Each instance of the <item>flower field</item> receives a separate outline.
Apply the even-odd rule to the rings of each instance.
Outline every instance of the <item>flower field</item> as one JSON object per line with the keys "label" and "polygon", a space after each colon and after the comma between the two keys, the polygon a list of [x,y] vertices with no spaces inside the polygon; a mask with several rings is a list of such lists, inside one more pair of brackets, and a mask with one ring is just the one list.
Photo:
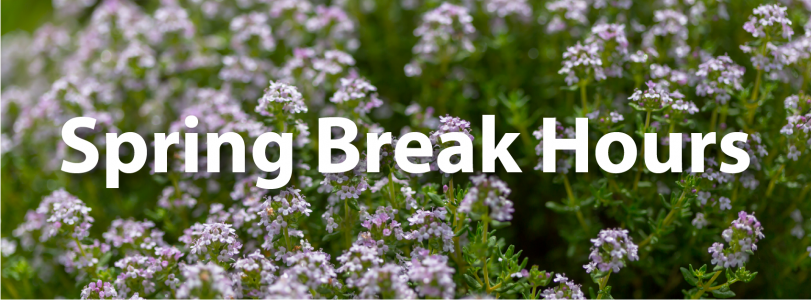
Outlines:
{"label": "flower field", "polygon": [[[811,33],[811,1],[627,0],[52,0],[36,0],[27,6],[4,0],[2,47],[1,272],[0,296],[4,298],[580,298],[811,298]],[[319,173],[319,117],[344,117],[357,124],[360,164],[345,173]],[[256,181],[281,175],[248,162],[241,173],[231,160],[239,154],[252,161],[251,146],[264,132],[292,133],[292,177],[284,189],[264,190]],[[110,135],[134,132],[147,139],[148,161],[139,171],[120,173],[118,188],[106,188],[107,156],[137,161],[133,144],[108,152]],[[483,115],[495,115],[496,142],[506,133],[519,133],[508,149],[522,173],[507,172],[503,158],[492,173],[482,173]],[[96,118],[95,128],[75,131],[99,150],[99,164],[83,175],[63,172],[63,161],[80,162],[87,157],[64,142],[62,126],[75,116]],[[398,139],[411,132],[427,134],[433,155],[409,159],[430,166],[429,173],[406,173],[393,157]],[[458,146],[439,137],[450,132],[472,139],[474,172],[447,173],[440,170],[441,151]],[[544,162],[544,139],[575,139],[576,133],[588,135],[588,156],[564,149]],[[391,133],[392,142],[380,148],[379,172],[367,171],[367,134]],[[720,172],[737,161],[724,149],[723,136],[745,132],[747,139],[730,144],[751,162],[743,173]],[[598,139],[613,132],[631,135],[639,151],[628,156],[624,147],[599,148]],[[208,148],[205,133],[237,132],[247,147]],[[151,135],[163,132],[185,137],[164,150],[169,167],[153,164],[159,153]],[[676,151],[682,152],[681,172],[656,172],[645,161],[648,154],[664,162]],[[599,154],[616,163],[628,157],[636,160],[626,172],[612,173],[600,167]],[[282,161],[282,146],[265,148],[266,161]],[[337,164],[350,156],[336,149],[330,158]],[[201,135],[195,151],[186,147],[193,133]],[[588,159],[588,172],[579,172],[575,159]],[[543,128],[543,118],[555,118],[554,129]],[[576,125],[576,118],[588,118],[587,129]],[[43,16],[41,22],[22,20],[21,16]],[[210,157],[220,156],[218,168],[212,169]]]}

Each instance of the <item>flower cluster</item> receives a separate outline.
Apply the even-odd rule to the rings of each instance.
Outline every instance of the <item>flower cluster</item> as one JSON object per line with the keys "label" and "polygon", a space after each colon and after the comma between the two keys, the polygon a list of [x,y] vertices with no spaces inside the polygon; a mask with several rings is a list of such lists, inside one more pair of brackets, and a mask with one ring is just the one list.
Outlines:
{"label": "flower cluster", "polygon": [[461,51],[471,52],[475,51],[472,41],[472,36],[476,31],[474,27],[471,23],[472,19],[466,8],[445,2],[435,9],[428,12],[422,17],[422,24],[414,30],[414,36],[419,37],[419,41],[413,48],[413,53],[427,60],[438,59],[447,59]]}
{"label": "flower cluster", "polygon": [[792,23],[787,14],[787,7],[774,4],[765,4],[754,9],[753,14],[744,25],[744,30],[752,34],[753,37],[758,38],[773,36],[781,36],[785,38],[790,38],[794,33],[791,27]]}
{"label": "flower cluster", "polygon": [[744,266],[753,252],[757,250],[757,242],[765,237],[763,233],[763,228],[760,222],[755,218],[754,214],[747,214],[744,210],[738,213],[738,219],[734,220],[729,228],[722,232],[722,236],[729,246],[725,249],[725,244],[715,242],[707,251],[713,255],[712,264],[726,268],[734,268],[738,266]]}
{"label": "flower cluster", "polygon": [[638,251],[638,246],[634,244],[626,229],[605,229],[600,231],[596,239],[590,239],[593,245],[589,258],[592,260],[587,264],[583,266],[587,273],[591,273],[596,271],[607,272],[612,271],[615,273],[619,272],[625,265],[626,261],[634,261],[639,260]]}
{"label": "flower cluster", "polygon": [[296,87],[280,82],[276,82],[270,81],[270,86],[266,88],[263,96],[259,100],[255,110],[262,115],[272,117],[278,114],[292,114],[305,113],[309,110],[303,100],[301,93],[299,93]]}
{"label": "flower cluster", "polygon": [[471,214],[474,219],[480,219],[486,217],[493,220],[505,222],[511,220],[514,210],[512,201],[507,199],[511,191],[506,183],[494,176],[489,177],[484,174],[471,177],[471,182],[474,184],[463,199],[458,209],[459,212]]}
{"label": "flower cluster", "polygon": [[455,271],[453,268],[449,267],[447,263],[448,259],[446,256],[438,255],[431,255],[421,259],[412,259],[410,267],[408,271],[408,276],[416,285],[416,291],[422,297],[445,298],[450,298],[454,296],[455,283],[452,277]]}
{"label": "flower cluster", "polygon": [[365,272],[362,278],[357,281],[357,286],[361,287],[360,298],[372,298],[378,295],[381,299],[385,298],[394,299],[406,299],[415,298],[416,294],[413,289],[409,286],[408,282],[409,278],[402,266],[390,263],[379,267],[372,268]]}
{"label": "flower cluster", "polygon": [[[264,226],[269,239],[272,240],[279,234],[283,234],[287,240],[291,236],[301,236],[301,233],[290,226],[296,224],[299,218],[309,216],[312,211],[310,205],[302,195],[300,190],[292,188],[288,188],[287,190],[281,191],[278,195],[267,198],[262,204],[262,209],[257,212],[260,217],[259,225]],[[288,240],[286,241],[288,248],[291,246]],[[266,244],[264,248],[271,247]]]}
{"label": "flower cluster", "polygon": [[804,94],[788,96],[784,101],[784,106],[787,111],[786,124],[781,128],[780,133],[789,137],[790,141],[787,157],[794,161],[798,161],[800,155],[807,149],[811,149],[811,96]]}
{"label": "flower cluster", "polygon": [[569,85],[573,85],[583,80],[587,82],[593,78],[596,81],[604,80],[606,77],[603,67],[603,62],[600,56],[600,47],[594,43],[590,43],[583,45],[578,42],[575,46],[569,47],[563,54],[563,67],[557,72],[566,76],[565,82]]}
{"label": "flower cluster", "polygon": [[373,109],[381,106],[383,103],[378,97],[376,92],[377,88],[370,84],[368,80],[358,77],[352,77],[348,78],[340,78],[340,87],[330,99],[331,102],[342,105],[347,108],[351,108],[356,113],[361,116],[364,116],[369,113]]}
{"label": "flower cluster", "polygon": [[633,94],[628,98],[637,107],[644,110],[660,110],[672,104],[675,98],[678,99],[684,96],[677,91],[675,92],[670,92],[668,88],[651,81],[647,82],[648,90],[635,90]]}
{"label": "flower cluster", "polygon": [[728,90],[737,91],[742,89],[742,81],[745,70],[744,68],[736,64],[726,55],[711,58],[699,65],[695,75],[700,80],[696,88],[696,94],[700,96],[714,96],[715,100],[720,104],[726,104],[730,97]]}
{"label": "flower cluster", "polygon": [[136,249],[151,250],[157,247],[165,247],[168,245],[163,241],[164,232],[156,228],[154,223],[146,220],[142,222],[131,220],[116,219],[112,223],[107,231],[102,235],[106,242],[115,248],[119,248],[123,247],[131,249]]}
{"label": "flower cluster", "polygon": [[[116,299],[118,296],[118,294],[113,286],[108,282],[102,282],[102,280],[98,280],[98,281],[90,283],[82,289],[81,298],[84,299]],[[138,298],[136,294],[134,298]]]}
{"label": "flower cluster", "polygon": [[409,232],[405,233],[405,238],[411,240],[415,240],[420,243],[429,245],[434,249],[440,250],[446,252],[454,252],[454,244],[453,240],[454,234],[453,229],[446,223],[447,219],[447,212],[444,207],[431,211],[418,209],[412,216],[408,218],[409,224],[413,229]]}
{"label": "flower cluster", "polygon": [[237,255],[242,247],[242,243],[238,239],[236,235],[236,230],[232,228],[232,224],[220,223],[211,223],[199,224],[199,223],[186,230],[180,241],[188,245],[192,249],[188,260],[193,261],[199,258],[207,260],[213,260],[217,262],[229,262]]}
{"label": "flower cluster", "polygon": [[226,298],[234,298],[235,294],[231,280],[223,268],[211,262],[207,263],[198,262],[194,265],[182,265],[182,273],[184,280],[177,289],[176,294],[177,298],[199,298],[203,299]]}
{"label": "flower cluster", "polygon": [[586,299],[584,294],[581,289],[581,285],[573,283],[575,281],[570,280],[563,274],[556,274],[553,280],[558,286],[551,287],[544,290],[541,294],[544,299]]}
{"label": "flower cluster", "polygon": [[46,228],[45,233],[46,237],[52,237],[61,232],[66,232],[72,237],[78,239],[82,239],[89,236],[89,230],[94,220],[89,214],[92,209],[86,206],[81,200],[65,191],[64,189],[59,189],[43,199],[35,213],[41,214],[49,224]]}

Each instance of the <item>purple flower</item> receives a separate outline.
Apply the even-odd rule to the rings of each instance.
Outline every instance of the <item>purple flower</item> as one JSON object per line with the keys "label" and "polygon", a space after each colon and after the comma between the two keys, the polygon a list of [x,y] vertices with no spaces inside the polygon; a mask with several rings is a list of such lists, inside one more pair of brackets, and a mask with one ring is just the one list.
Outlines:
{"label": "purple flower", "polygon": [[459,206],[458,211],[461,213],[472,213],[475,215],[488,216],[490,219],[503,222],[510,221],[514,210],[512,201],[507,199],[511,191],[505,182],[502,181],[495,176],[488,176],[483,174],[476,176],[472,176],[470,179],[473,185],[463,199]]}
{"label": "purple flower", "polygon": [[236,290],[237,296],[241,295],[246,296],[258,296],[262,293],[259,290],[261,286],[273,284],[276,278],[274,274],[278,268],[258,250],[242,258],[238,259],[232,265],[236,272],[234,274],[233,279],[235,283],[239,282],[238,287],[242,288]]}
{"label": "purple flower", "polygon": [[106,242],[116,248],[127,247],[136,250],[140,249],[147,250],[151,250],[156,247],[164,247],[168,246],[163,240],[164,233],[160,230],[155,228],[155,223],[146,220],[142,222],[131,220],[116,219],[112,223],[108,231],[102,234]]}
{"label": "purple flower", "polygon": [[670,108],[672,107],[671,114],[676,116],[670,116],[675,119],[678,117],[689,114],[691,115],[699,112],[698,107],[691,101],[686,101],[679,99],[674,101]]}
{"label": "purple flower", "polygon": [[[259,225],[265,227],[271,241],[275,236],[284,232],[288,235],[291,235],[291,225],[296,225],[300,217],[307,216],[312,212],[311,206],[300,192],[300,190],[291,187],[280,192],[279,195],[267,198],[262,205],[262,209],[257,212],[260,217]],[[293,230],[292,235],[299,235],[297,230]]]}
{"label": "purple flower", "polygon": [[65,191],[64,189],[60,189],[45,197],[43,199],[36,211],[37,214],[43,215],[49,224],[46,230],[43,230],[44,235],[48,238],[55,236],[60,232],[68,232],[73,238],[82,239],[89,236],[89,230],[94,220],[89,214],[92,209],[86,206],[81,200]]}
{"label": "purple flower", "polygon": [[514,15],[524,20],[529,19],[532,15],[532,7],[527,2],[527,0],[487,0],[484,5],[487,12],[495,15],[500,18],[504,18],[510,15]]}
{"label": "purple flower", "polygon": [[565,80],[568,85],[573,85],[581,80],[589,80],[592,78],[598,82],[606,78],[603,68],[603,62],[599,55],[600,48],[595,43],[589,43],[582,45],[579,41],[575,46],[569,47],[563,55],[563,66],[558,72],[558,74],[566,74],[567,76]]}
{"label": "purple flower", "polygon": [[[589,8],[588,2],[583,0],[557,0],[545,4],[548,11],[553,12],[558,12],[547,25],[546,29],[547,33],[553,33],[561,31],[567,28],[567,25],[564,19],[579,24],[583,25],[588,23],[587,15]],[[563,19],[561,18],[558,14],[563,14]]]}
{"label": "purple flower", "polygon": [[81,295],[81,299],[111,299],[118,298],[118,294],[114,287],[108,282],[104,282],[101,280],[97,280],[96,282],[92,282],[85,286],[82,290]]}
{"label": "purple flower", "polygon": [[341,105],[341,107],[350,109],[361,116],[365,116],[373,109],[382,106],[383,102],[378,97],[377,92],[377,88],[364,78],[353,76],[354,77],[341,78],[339,88],[330,99],[331,102]]}
{"label": "purple flower", "polygon": [[177,289],[176,294],[177,298],[207,298],[211,299],[216,298],[234,298],[235,293],[232,287],[232,282],[227,273],[223,268],[211,262],[204,264],[200,261],[192,265],[181,265],[182,275],[184,279]]}
{"label": "purple flower", "polygon": [[280,118],[285,115],[287,116],[300,113],[306,113],[308,109],[296,87],[280,82],[269,81],[270,86],[266,88],[263,95],[258,101],[255,111],[264,116],[274,117],[278,114]]}
{"label": "purple flower", "polygon": [[[141,294],[146,295],[154,293],[156,289],[155,279],[167,274],[171,268],[169,266],[170,262],[159,257],[158,258],[140,255],[134,255],[125,257],[113,264],[122,271],[115,281],[115,285],[121,297],[125,298],[131,295]],[[177,261],[176,259],[171,262],[172,266],[176,265]]]}
{"label": "purple flower", "polygon": [[190,38],[194,35],[195,29],[194,24],[189,20],[188,13],[186,10],[176,5],[176,3],[168,2],[173,4],[162,6],[155,11],[154,16],[156,24],[153,26],[163,35],[175,33],[186,38]]}
{"label": "purple flower", "polygon": [[730,199],[726,197],[720,197],[719,200],[719,207],[721,211],[725,210],[729,210],[732,208]]}
{"label": "purple flower", "polygon": [[707,226],[708,223],[703,213],[697,213],[695,217],[692,221],[692,225],[696,227],[697,229],[701,229],[706,226]]}
{"label": "purple flower", "polygon": [[726,89],[737,91],[742,89],[742,79],[746,69],[736,64],[726,55],[711,58],[701,64],[695,74],[699,81],[696,87],[696,94],[699,96],[710,96],[715,95],[715,99],[719,104],[724,104],[731,98]]}
{"label": "purple flower", "polygon": [[421,24],[414,31],[414,36],[419,37],[419,40],[412,50],[414,54],[425,60],[432,61],[439,59],[448,59],[459,52],[471,52],[475,51],[472,41],[472,37],[475,32],[475,28],[471,23],[473,18],[469,14],[467,9],[463,7],[444,2],[438,7],[428,12],[423,15]]}
{"label": "purple flower", "polygon": [[575,281],[570,280],[563,274],[555,274],[555,279],[552,280],[559,285],[545,289],[540,295],[545,299],[586,299],[584,294],[581,289],[581,285],[573,283]]}
{"label": "purple flower", "polygon": [[638,260],[638,248],[629,235],[627,230],[623,229],[605,229],[600,231],[596,239],[590,239],[593,245],[589,256],[591,262],[583,266],[587,273],[591,273],[597,270],[604,272],[612,271],[617,274],[625,265],[625,260],[632,261]]}
{"label": "purple flower", "polygon": [[355,65],[355,60],[351,55],[345,52],[337,50],[328,50],[323,52],[317,51],[312,48],[298,48],[293,50],[293,57],[287,60],[283,66],[276,72],[276,76],[281,78],[279,81],[298,85],[299,87],[312,86],[318,87],[325,86],[330,87],[340,78],[346,76],[350,67]]}
{"label": "purple flower", "polygon": [[754,9],[753,14],[743,26],[744,30],[752,34],[753,37],[758,38],[773,36],[778,33],[784,38],[789,39],[794,33],[791,27],[792,23],[788,18],[787,7],[774,4],[764,4]]}
{"label": "purple flower", "polygon": [[231,39],[232,47],[238,51],[247,51],[249,47],[249,43],[254,37],[263,51],[270,51],[274,50],[276,45],[273,37],[271,28],[268,24],[268,15],[263,13],[255,12],[250,13],[238,16],[232,19],[230,25],[230,30],[234,33]]}
{"label": "purple flower", "polygon": [[651,81],[647,82],[648,89],[644,91],[637,89],[628,99],[632,101],[632,103],[645,110],[655,110],[663,108],[673,103],[673,98],[680,98],[684,96],[677,92],[670,92],[668,88]]}
{"label": "purple flower", "polygon": [[625,24],[620,24],[602,23],[592,27],[591,31],[592,35],[586,40],[586,44],[595,44],[600,48],[601,56],[607,60],[602,62],[605,67],[605,72],[607,76],[614,77],[621,77],[623,72],[623,65],[628,55],[628,42],[625,33]]}
{"label": "purple flower", "polygon": [[803,217],[801,212],[799,209],[795,209],[790,215],[794,222],[795,222],[795,226],[792,228],[791,233],[794,236],[798,239],[802,239],[805,235],[805,231],[803,228]]}
{"label": "purple flower", "polygon": [[272,285],[268,287],[268,297],[272,299],[312,299],[312,295],[309,288],[303,284],[293,275],[284,272]]}
{"label": "purple flower", "polygon": [[443,116],[445,117],[440,116],[439,118],[440,124],[436,131],[429,132],[429,138],[434,145],[439,145],[439,138],[442,134],[454,132],[461,132],[470,137],[471,141],[474,140],[474,136],[471,133],[470,122],[467,121],[458,117],[453,117],[449,115]]}
{"label": "purple flower", "polygon": [[448,256],[439,255],[431,255],[421,259],[412,258],[411,265],[408,271],[408,276],[412,282],[416,285],[416,290],[421,297],[450,298],[454,297],[455,284],[453,277],[454,269],[447,265]]}
{"label": "purple flower", "polygon": [[296,278],[303,284],[314,290],[320,287],[333,288],[341,288],[341,283],[337,279],[337,275],[333,265],[330,262],[330,255],[320,251],[314,251],[306,250],[290,256],[285,260],[289,268],[284,271],[282,276],[288,275],[292,278]]}
{"label": "purple flower", "polygon": [[[687,23],[688,19],[686,15],[678,11],[670,9],[654,11],[654,20],[655,24],[648,29],[643,35],[643,47],[648,48],[648,51],[659,52],[667,51],[671,53],[677,58],[684,58],[690,53],[690,47],[686,42],[688,35]],[[668,49],[657,48],[657,37],[662,37],[669,38],[670,42]]]}
{"label": "purple flower", "polygon": [[229,262],[237,255],[242,247],[242,243],[238,239],[235,228],[234,230],[231,224],[219,223],[211,223],[199,224],[199,223],[186,230],[180,240],[192,249],[189,257],[189,261],[194,261],[199,257],[208,260],[213,260],[218,263],[225,262]]}
{"label": "purple flower", "polygon": [[355,243],[350,248],[337,258],[337,261],[342,265],[335,271],[338,273],[342,273],[346,278],[346,286],[350,288],[357,287],[357,281],[362,277],[364,273],[373,268],[378,267],[383,264],[382,251],[379,251],[376,244],[366,245]]}
{"label": "purple flower", "polygon": [[408,282],[409,278],[403,267],[392,263],[389,263],[382,266],[368,269],[357,282],[356,286],[360,289],[360,297],[369,299],[378,297],[382,299],[407,299],[416,298],[416,294],[409,286]]}
{"label": "purple flower", "polygon": [[713,255],[712,264],[726,268],[733,268],[744,265],[748,260],[750,254],[757,250],[757,243],[760,239],[764,238],[763,229],[759,221],[755,218],[754,214],[750,215],[743,211],[738,213],[738,219],[734,220],[729,228],[722,232],[722,236],[729,246],[726,250],[724,244],[720,243],[715,243],[707,251]]}
{"label": "purple flower", "polygon": [[[322,43],[331,45],[335,42],[340,42],[345,45],[351,51],[357,48],[359,43],[356,39],[352,37],[355,29],[355,24],[341,7],[333,5],[332,6],[318,5],[314,11],[315,14],[308,19],[304,24],[308,32],[317,32],[329,38],[319,41]],[[325,29],[330,31],[323,32]]]}
{"label": "purple flower", "polygon": [[405,233],[405,239],[411,240],[415,240],[425,245],[431,245],[434,249],[452,253],[454,252],[454,246],[453,237],[455,236],[452,228],[446,223],[447,219],[447,211],[442,207],[432,211],[418,209],[412,216],[408,218],[409,224],[411,228],[417,228]]}
{"label": "purple flower", "polygon": [[[393,237],[397,240],[401,240],[405,237],[400,223],[393,219],[396,217],[397,211],[388,206],[378,206],[374,214],[371,215],[363,211],[360,218],[362,227],[367,229],[371,239],[377,243],[382,243],[385,238]],[[381,248],[384,252],[389,248],[384,244]],[[408,188],[410,191],[410,187],[402,187],[404,189]]]}

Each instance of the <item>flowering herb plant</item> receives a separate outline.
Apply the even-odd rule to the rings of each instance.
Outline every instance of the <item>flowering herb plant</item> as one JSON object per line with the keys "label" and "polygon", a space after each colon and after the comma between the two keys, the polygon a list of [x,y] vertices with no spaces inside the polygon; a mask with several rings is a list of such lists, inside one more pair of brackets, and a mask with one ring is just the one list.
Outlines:
{"label": "flowering herb plant", "polygon": [[[762,1],[498,0],[333,0],[45,0],[47,22],[28,28],[4,27],[2,39],[2,258],[0,295],[7,298],[528,298],[810,298],[811,249],[811,1]],[[230,156],[245,154],[236,146],[208,149],[204,141],[188,156],[185,139],[162,150],[170,164],[121,175],[119,188],[105,189],[105,163],[81,175],[59,171],[62,161],[80,161],[83,155],[63,142],[60,129],[68,119],[82,116],[97,119],[95,128],[76,130],[76,135],[96,145],[105,144],[105,133],[235,133],[250,143],[266,132],[293,134],[294,169],[287,187],[270,191],[255,186],[257,179],[281,176],[250,165],[236,173]],[[629,133],[638,144],[651,133],[661,150],[643,148],[629,172],[575,172],[575,151],[557,151],[554,173],[543,173],[543,139],[575,139],[575,118],[588,118],[590,150],[601,134]],[[482,115],[496,115],[496,132],[521,134],[509,149],[523,173],[441,172],[437,163],[440,155],[460,142],[441,142],[440,135],[455,132],[481,147]],[[342,117],[356,122],[361,137],[351,142],[358,149],[367,149],[366,135],[392,131],[391,144],[380,147],[379,172],[367,172],[367,152],[360,153],[360,164],[345,172],[318,173],[317,118]],[[665,158],[672,154],[671,132],[746,133],[748,138],[733,145],[751,159],[747,170],[735,174],[720,172],[720,165],[733,161],[715,144],[688,155],[704,165],[702,172],[691,165],[682,172],[653,173],[640,161],[651,152]],[[428,163],[430,173],[406,173],[393,157],[399,139],[412,131],[428,135],[432,155],[410,158],[413,163]],[[220,172],[209,172],[207,157],[220,154]],[[100,152],[130,161],[136,156],[123,146],[118,153]],[[280,149],[268,146],[266,161],[280,160]],[[684,133],[681,146],[706,141]],[[622,159],[623,149],[608,148],[608,159]],[[4,1],[4,17],[28,13],[15,10]],[[540,116],[556,118],[544,134]],[[331,157],[336,164],[348,158],[338,150]]]}

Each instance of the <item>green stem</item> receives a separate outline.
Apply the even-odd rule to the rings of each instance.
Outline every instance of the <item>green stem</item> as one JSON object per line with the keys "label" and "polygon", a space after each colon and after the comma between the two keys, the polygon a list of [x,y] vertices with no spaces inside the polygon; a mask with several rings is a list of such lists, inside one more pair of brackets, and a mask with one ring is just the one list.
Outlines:
{"label": "green stem", "polygon": [[77,244],[77,248],[78,248],[82,256],[82,257],[86,257],[86,255],[79,240],[75,237],[72,237],[72,238],[75,242]]}
{"label": "green stem", "polygon": [[704,287],[709,286],[717,279],[717,278],[722,272],[717,270],[715,274],[706,284],[702,284],[700,289],[690,298],[693,299],[699,299],[706,291],[710,291],[711,290]]}
{"label": "green stem", "polygon": [[[483,267],[484,285],[485,289],[489,292],[490,288],[489,277],[488,273],[489,263],[486,250],[485,249],[485,255],[481,258],[483,263]],[[489,218],[485,217],[481,219],[483,223],[482,242],[486,249],[487,245],[488,232]]]}
{"label": "green stem", "polygon": [[756,80],[754,88],[753,93],[750,99],[750,102],[752,102],[756,100],[759,92],[759,89],[761,81],[762,74],[762,70],[763,69],[759,68],[757,70]]}
{"label": "green stem", "polygon": [[572,208],[577,210],[575,212],[579,222],[583,228],[584,232],[588,235],[589,231],[589,228],[586,222],[582,213],[577,205],[577,202],[566,174],[560,174],[563,176],[565,188],[569,199],[569,203]]}
{"label": "green stem", "polygon": [[612,272],[612,270],[609,270],[609,273],[604,277],[600,279],[599,290],[598,296],[597,299],[602,299],[604,295],[604,289],[606,286],[610,276]]}
{"label": "green stem", "polygon": [[752,124],[754,119],[755,114],[757,107],[757,100],[760,84],[761,84],[762,70],[758,67],[756,78],[756,80],[752,96],[747,106],[748,110],[747,119],[747,124]]}
{"label": "green stem", "polygon": [[811,183],[809,184],[808,184],[803,188],[799,194],[799,197],[798,197],[796,202],[801,202],[803,198],[804,199],[805,199],[805,195],[811,190]]}
{"label": "green stem", "polygon": [[719,289],[725,286],[728,286],[738,281],[738,279],[736,278],[724,284],[708,288],[706,291],[711,291]]}
{"label": "green stem", "polygon": [[[635,191],[638,189],[638,184],[641,178],[641,175],[644,168],[643,162],[644,158],[644,154],[645,148],[643,142],[643,146],[640,152],[640,156],[639,163],[637,167],[637,170],[632,190]],[[642,131],[643,138],[644,140],[644,135],[647,131],[650,124],[651,114],[651,110],[647,110],[646,119],[645,124]]]}
{"label": "green stem", "polygon": [[286,246],[288,251],[290,251],[292,250],[291,245],[291,241],[289,237],[288,228],[289,227],[284,227],[283,232],[285,239]]}
{"label": "green stem", "polygon": [[345,228],[344,233],[345,242],[347,247],[351,247],[351,229],[349,217],[349,210],[348,203],[349,199],[348,197],[345,201],[345,211],[344,224]]}
{"label": "green stem", "polygon": [[397,205],[395,193],[395,188],[393,178],[393,172],[390,172],[388,178],[389,176],[389,194],[391,203],[394,209],[398,209]]}
{"label": "green stem", "polygon": [[781,165],[780,167],[775,173],[772,177],[769,183],[766,194],[766,198],[770,197],[775,187],[777,178],[778,178],[783,169],[784,169],[785,165]]}
{"label": "green stem", "polygon": [[585,80],[580,85],[581,100],[583,108],[583,115],[585,116],[589,111],[587,101],[587,92],[586,88],[588,84]]}
{"label": "green stem", "polygon": [[[658,228],[666,227],[672,223],[676,216],[676,212],[680,210],[683,203],[686,198],[687,190],[689,187],[686,186],[676,204],[672,207],[670,212],[666,216],[662,223],[662,225]],[[657,230],[648,235],[645,240],[638,244],[638,248],[642,248],[651,242],[652,237],[659,234],[659,230]]]}

